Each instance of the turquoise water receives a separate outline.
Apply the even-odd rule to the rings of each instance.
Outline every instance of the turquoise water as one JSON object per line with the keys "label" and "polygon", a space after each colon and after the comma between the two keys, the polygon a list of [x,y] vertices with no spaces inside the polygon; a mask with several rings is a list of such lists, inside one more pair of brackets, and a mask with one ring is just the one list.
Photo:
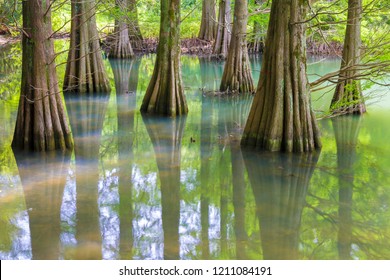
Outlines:
{"label": "turquoise water", "polygon": [[[153,69],[154,55],[131,60],[105,61],[113,89],[111,93],[78,98],[65,96],[66,105],[75,142],[75,150],[68,154],[15,154],[10,147],[16,115],[20,74],[20,65],[2,69],[0,92],[0,240],[0,259],[390,259],[390,162],[389,97],[372,99],[366,115],[362,117],[347,117],[320,120],[323,149],[316,154],[302,155],[256,152],[240,148],[238,144],[252,100],[252,96],[228,97],[210,95],[210,91],[218,89],[224,63],[195,57],[182,56],[183,79],[190,112],[188,116],[174,119],[142,117],[138,109]],[[337,59],[310,58],[308,72],[322,74],[336,70],[340,64]],[[315,93],[312,100],[317,111],[326,110],[331,96]],[[261,57],[251,57],[254,80],[258,80]],[[64,69],[58,68],[60,80]]]}

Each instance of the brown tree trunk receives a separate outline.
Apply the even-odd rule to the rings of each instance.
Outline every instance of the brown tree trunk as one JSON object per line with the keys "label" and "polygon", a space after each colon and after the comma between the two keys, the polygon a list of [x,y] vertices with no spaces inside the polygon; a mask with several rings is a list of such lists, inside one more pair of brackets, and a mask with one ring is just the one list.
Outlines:
{"label": "brown tree trunk", "polygon": [[248,8],[246,0],[236,0],[235,4],[234,13],[233,32],[229,48],[227,60],[225,65],[220,87],[220,91],[225,91],[243,93],[254,92],[254,87],[247,49],[246,33],[247,27]]}
{"label": "brown tree trunk", "polygon": [[227,57],[228,51],[229,46],[231,38],[231,15],[230,0],[219,0],[219,9],[218,22],[216,38],[213,47],[213,55],[221,59],[225,59]]}
{"label": "brown tree trunk", "polygon": [[360,62],[361,34],[362,1],[363,0],[348,0],[348,14],[342,60],[340,70],[339,79],[331,104],[331,111],[335,114],[363,114],[366,110],[363,96],[359,80],[357,80],[356,76],[359,72],[356,68]]}
{"label": "brown tree trunk", "polygon": [[58,149],[64,150],[72,148],[73,142],[61,95],[58,86],[58,82],[56,72],[55,58],[53,42],[51,38],[52,33],[51,20],[51,1],[33,0],[29,1],[23,1],[23,31],[22,46],[23,50],[22,65],[22,70],[21,93],[16,124],[12,145],[15,149],[42,151]]}
{"label": "brown tree trunk", "polygon": [[128,2],[129,9],[130,13],[129,24],[128,22],[129,31],[129,35],[130,41],[134,49],[141,50],[142,48],[143,37],[139,26],[138,16],[137,5],[138,0],[127,0]]}
{"label": "brown tree trunk", "polygon": [[64,83],[64,91],[81,93],[90,92],[110,92],[110,86],[104,65],[99,40],[99,36],[97,31],[95,13],[95,1],[74,0],[72,2],[71,14],[72,18],[71,25],[70,47],[68,57]]}
{"label": "brown tree trunk", "polygon": [[321,147],[319,132],[315,115],[311,108],[310,91],[306,70],[305,33],[305,24],[299,22],[304,22],[305,12],[305,2],[301,0],[277,0],[272,2],[271,13],[265,48],[264,57],[257,90],[245,128],[241,144],[271,151],[302,152],[309,152]]}
{"label": "brown tree trunk", "polygon": [[217,29],[216,18],[216,12],[215,8],[216,4],[215,0],[202,0],[202,14],[200,30],[198,37],[200,39],[209,41],[213,41],[215,38]]}
{"label": "brown tree trunk", "polygon": [[154,70],[152,77],[144,97],[141,109],[142,112],[150,114],[157,114],[171,116],[182,115],[188,112],[187,104],[182,83],[180,56],[180,0],[161,0],[161,18],[159,42]]}
{"label": "brown tree trunk", "polygon": [[[131,58],[134,54],[132,47],[130,43],[129,33],[128,26],[126,22],[126,16],[121,16],[115,23],[114,33],[112,36],[113,40],[110,44],[110,50],[109,57],[114,58]],[[118,10],[122,13],[126,10],[126,0],[116,0],[116,6]]]}

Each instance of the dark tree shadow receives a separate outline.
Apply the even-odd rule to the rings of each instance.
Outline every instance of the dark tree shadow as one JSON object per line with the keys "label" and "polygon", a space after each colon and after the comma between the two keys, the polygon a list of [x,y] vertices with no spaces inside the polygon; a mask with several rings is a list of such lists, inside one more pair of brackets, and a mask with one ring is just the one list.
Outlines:
{"label": "dark tree shadow", "polygon": [[29,222],[32,253],[32,258],[40,260],[57,260],[61,258],[60,242],[61,226],[61,221],[60,217],[63,194],[69,169],[70,159],[70,152],[52,151],[54,152],[38,153],[15,152],[15,156],[24,193]]}
{"label": "dark tree shadow", "polygon": [[362,117],[357,115],[352,116],[341,116],[332,119],[337,148],[337,162],[338,170],[339,192],[339,208],[338,212],[339,216],[338,223],[338,250],[340,259],[351,259],[352,241],[352,202],[354,183],[354,170],[353,166],[356,159],[356,147],[361,124]]}
{"label": "dark tree shadow", "polygon": [[98,201],[99,195],[98,191],[99,179],[99,163],[100,155],[99,151],[100,147],[104,120],[109,98],[109,94],[105,93],[93,94],[74,95],[70,94],[65,95],[66,105],[68,112],[71,127],[74,139],[76,188],[76,205],[77,209],[76,218],[76,231],[77,247],[69,251],[68,258],[75,259],[102,259],[102,240],[99,217],[100,217]]}
{"label": "dark tree shadow", "polygon": [[245,163],[248,173],[255,199],[256,205],[256,210],[259,221],[263,255],[264,259],[299,259],[299,234],[302,211],[305,204],[305,200],[309,183],[319,157],[319,153],[287,153],[255,152],[244,149],[243,154]]}
{"label": "dark tree shadow", "polygon": [[186,118],[182,116],[173,118],[163,118],[143,115],[143,119],[154,148],[158,169],[161,186],[162,221],[164,234],[164,259],[180,259],[180,254],[179,232],[180,214],[180,173],[181,151],[181,145]]}

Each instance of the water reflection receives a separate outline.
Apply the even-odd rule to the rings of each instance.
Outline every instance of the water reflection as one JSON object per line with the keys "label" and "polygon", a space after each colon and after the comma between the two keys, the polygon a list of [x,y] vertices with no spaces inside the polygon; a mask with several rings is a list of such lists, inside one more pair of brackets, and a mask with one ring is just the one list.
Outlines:
{"label": "water reflection", "polygon": [[118,129],[117,135],[118,143],[118,182],[119,204],[119,221],[120,225],[119,238],[119,259],[133,259],[133,233],[134,203],[133,198],[134,188],[133,184],[134,178],[133,174],[134,162],[134,145],[135,131],[134,126],[137,96],[138,76],[140,62],[139,58],[134,60],[111,60],[110,62],[114,76],[116,91],[117,121]]}
{"label": "water reflection", "polygon": [[60,238],[61,228],[60,213],[63,194],[70,162],[70,154],[61,152],[53,152],[29,154],[25,152],[15,152],[15,156],[23,189],[29,221],[32,255],[32,259],[43,260],[60,259]]}
{"label": "water reflection", "polygon": [[143,120],[154,147],[161,187],[162,222],[164,234],[164,259],[180,259],[179,231],[180,213],[180,173],[181,151],[181,143],[186,120],[186,117],[166,118],[160,118],[143,115]]}
{"label": "water reflection", "polygon": [[354,171],[353,166],[356,160],[356,151],[357,141],[360,129],[362,117],[360,116],[342,116],[332,119],[332,121],[337,147],[337,161],[338,171],[339,193],[339,206],[338,213],[339,217],[338,222],[338,250],[340,259],[351,259],[352,241],[352,202],[354,183]]}
{"label": "water reflection", "polygon": [[76,233],[77,247],[68,249],[65,257],[72,259],[102,259],[102,241],[99,217],[98,193],[99,177],[99,151],[104,119],[107,107],[109,96],[106,92],[97,94],[86,94],[77,96],[70,94],[65,96],[67,110],[74,139],[75,164],[76,190]]}
{"label": "water reflection", "polygon": [[316,153],[310,154],[291,154],[269,153],[265,152],[259,153],[254,153],[245,149],[243,155],[256,203],[256,210],[259,221],[263,254],[264,259],[299,259],[299,244],[300,228],[302,212],[304,206],[310,179],[315,168],[319,155]]}
{"label": "water reflection", "polygon": [[[17,97],[5,102],[0,99],[0,118],[3,125],[0,130],[0,259],[54,258],[155,259],[260,259],[268,258],[339,259],[389,259],[390,197],[389,193],[390,177],[389,171],[390,159],[388,119],[389,111],[373,111],[362,120],[338,119],[320,122],[324,146],[314,172],[317,155],[306,156],[266,154],[254,154],[241,150],[238,144],[251,102],[252,96],[225,97],[206,94],[206,91],[218,89],[223,63],[192,57],[183,57],[183,76],[186,82],[186,93],[191,110],[186,119],[142,119],[138,109],[151,74],[150,70],[154,57],[148,56],[141,59],[106,61],[112,69],[111,83],[117,88],[108,96],[66,96],[67,106],[75,139],[75,157],[70,160],[68,155],[37,159],[17,156],[20,174],[10,146],[17,108]],[[14,75],[5,77],[14,82],[0,85],[0,92],[16,87],[19,83],[17,70]],[[38,231],[46,223],[51,232]],[[310,66],[325,71],[322,63]],[[260,66],[261,60],[252,58],[252,64]],[[28,166],[22,162],[34,161]],[[30,213],[29,208],[39,211]],[[24,187],[35,184],[34,188]]]}

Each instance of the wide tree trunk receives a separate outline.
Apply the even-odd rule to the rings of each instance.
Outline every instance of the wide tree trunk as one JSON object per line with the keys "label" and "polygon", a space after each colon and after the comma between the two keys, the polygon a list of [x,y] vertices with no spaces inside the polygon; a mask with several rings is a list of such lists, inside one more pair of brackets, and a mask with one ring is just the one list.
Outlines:
{"label": "wide tree trunk", "polygon": [[321,147],[319,132],[315,115],[311,108],[310,91],[306,70],[305,24],[303,23],[306,13],[305,2],[301,0],[277,0],[272,2],[271,13],[265,48],[264,57],[257,90],[243,134],[242,145],[252,146],[270,151],[303,152],[309,152]]}
{"label": "wide tree trunk", "polygon": [[356,77],[359,71],[356,68],[360,62],[361,34],[362,2],[362,0],[348,0],[348,14],[346,31],[345,35],[343,53],[338,83],[331,103],[331,111],[335,114],[350,114],[354,113],[359,114],[363,114],[366,110],[363,96],[359,80]]}
{"label": "wide tree trunk", "polygon": [[64,91],[81,93],[90,92],[110,92],[110,86],[104,65],[99,40],[99,36],[97,30],[95,12],[95,1],[73,0],[71,6],[71,13],[72,19],[71,23],[70,46],[68,57],[64,83]]}
{"label": "wide tree trunk", "polygon": [[201,39],[209,41],[213,41],[215,38],[217,29],[216,18],[216,11],[215,9],[216,5],[216,1],[214,0],[202,0],[202,13],[201,24],[198,38]]}
{"label": "wide tree trunk", "polygon": [[[114,33],[112,36],[112,42],[110,42],[110,50],[109,57],[114,58],[131,58],[134,54],[132,47],[130,43],[129,33],[128,26],[126,22],[126,16],[121,16],[115,23]],[[120,13],[125,13],[127,6],[126,8],[127,0],[116,0],[116,6]]]}
{"label": "wide tree trunk", "polygon": [[236,0],[235,4],[234,13],[233,31],[228,53],[227,61],[226,61],[220,87],[220,91],[225,91],[243,93],[254,92],[254,87],[249,60],[247,48],[246,33],[247,27],[248,9],[246,0]]}
{"label": "wide tree trunk", "polygon": [[73,142],[57,80],[54,47],[51,37],[52,33],[51,20],[51,1],[32,0],[30,1],[23,1],[23,29],[22,46],[23,50],[22,63],[21,93],[17,117],[12,146],[17,149],[41,151],[59,149],[63,150],[72,148]]}
{"label": "wide tree trunk", "polygon": [[134,49],[141,50],[142,48],[143,37],[139,26],[138,13],[137,8],[137,4],[138,0],[127,0],[130,13],[129,21],[128,25],[129,31],[129,35],[130,41]]}
{"label": "wide tree trunk", "polygon": [[182,83],[180,56],[180,0],[161,0],[161,19],[159,41],[155,65],[152,77],[144,97],[141,109],[142,112],[150,114],[157,114],[171,116],[182,115],[188,112],[187,104]]}
{"label": "wide tree trunk", "polygon": [[219,0],[219,7],[218,24],[216,38],[213,47],[213,55],[221,59],[225,59],[227,57],[228,51],[229,46],[231,38],[231,13],[230,0]]}

